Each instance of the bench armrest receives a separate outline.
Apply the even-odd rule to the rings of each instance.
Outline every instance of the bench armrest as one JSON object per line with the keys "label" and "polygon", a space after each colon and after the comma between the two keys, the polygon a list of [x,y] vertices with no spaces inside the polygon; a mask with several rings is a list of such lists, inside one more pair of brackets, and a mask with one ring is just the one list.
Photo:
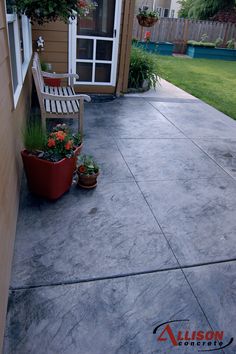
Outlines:
{"label": "bench armrest", "polygon": [[43,71],[42,72],[42,76],[48,78],[72,78],[79,79],[79,75],[78,74],[70,73],[61,74],[59,73],[51,73]]}
{"label": "bench armrest", "polygon": [[41,93],[43,99],[47,99],[55,101],[64,101],[79,100],[83,100],[89,102],[91,101],[91,97],[87,95],[83,94],[73,95],[66,96],[53,94],[42,92]]}

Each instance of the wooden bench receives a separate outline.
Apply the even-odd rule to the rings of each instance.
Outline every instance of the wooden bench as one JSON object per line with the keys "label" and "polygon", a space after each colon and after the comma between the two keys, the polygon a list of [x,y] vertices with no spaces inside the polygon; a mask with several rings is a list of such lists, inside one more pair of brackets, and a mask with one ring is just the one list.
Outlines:
{"label": "wooden bench", "polygon": [[[32,70],[40,106],[42,122],[43,127],[46,129],[46,118],[74,118],[78,119],[78,130],[83,136],[83,121],[84,105],[84,101],[90,102],[91,98],[87,95],[81,94],[76,94],[74,90],[73,85],[74,78],[79,78],[78,74],[54,74],[42,71],[38,53],[34,53],[33,63]],[[69,86],[59,87],[52,87],[45,85],[43,77],[52,78],[67,78],[69,81]]]}

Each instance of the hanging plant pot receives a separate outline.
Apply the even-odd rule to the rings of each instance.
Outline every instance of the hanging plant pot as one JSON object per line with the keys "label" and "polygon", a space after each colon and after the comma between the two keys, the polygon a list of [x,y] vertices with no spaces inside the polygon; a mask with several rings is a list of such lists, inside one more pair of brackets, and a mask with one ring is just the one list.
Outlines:
{"label": "hanging plant pot", "polygon": [[147,16],[137,15],[137,19],[139,23],[140,26],[145,27],[151,27],[155,25],[157,23],[158,19],[157,17],[149,16]]}

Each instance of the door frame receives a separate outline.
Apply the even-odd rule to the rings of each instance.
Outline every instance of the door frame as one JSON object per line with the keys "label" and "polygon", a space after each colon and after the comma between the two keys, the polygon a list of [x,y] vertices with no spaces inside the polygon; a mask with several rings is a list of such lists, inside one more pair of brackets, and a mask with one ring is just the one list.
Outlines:
{"label": "door frame", "polygon": [[[121,20],[122,0],[116,0],[113,37],[86,36],[77,34],[77,19],[76,15],[74,20],[71,19],[69,23],[68,40],[69,41],[68,48],[68,73],[76,73],[76,63],[78,62],[93,63],[92,76],[92,82],[84,81],[80,81],[74,80],[74,85],[100,86],[115,86],[116,84],[117,69],[118,63],[119,44],[120,34]],[[112,61],[96,60],[96,44],[97,40],[107,40],[113,42]],[[93,59],[80,59],[76,58],[77,46],[77,39],[93,39]],[[95,82],[95,67],[96,63],[100,63],[111,64],[111,78],[110,82]]]}

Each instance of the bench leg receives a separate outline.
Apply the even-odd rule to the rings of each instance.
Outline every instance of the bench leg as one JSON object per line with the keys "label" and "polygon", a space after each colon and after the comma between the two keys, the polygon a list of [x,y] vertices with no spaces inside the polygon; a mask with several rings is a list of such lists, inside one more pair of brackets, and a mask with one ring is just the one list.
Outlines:
{"label": "bench leg", "polygon": [[78,133],[79,131],[81,135],[81,139],[83,139],[83,123],[84,107],[84,100],[82,99],[80,100],[79,113],[79,118]]}
{"label": "bench leg", "polygon": [[42,127],[46,132],[46,115],[45,114],[41,114]]}

